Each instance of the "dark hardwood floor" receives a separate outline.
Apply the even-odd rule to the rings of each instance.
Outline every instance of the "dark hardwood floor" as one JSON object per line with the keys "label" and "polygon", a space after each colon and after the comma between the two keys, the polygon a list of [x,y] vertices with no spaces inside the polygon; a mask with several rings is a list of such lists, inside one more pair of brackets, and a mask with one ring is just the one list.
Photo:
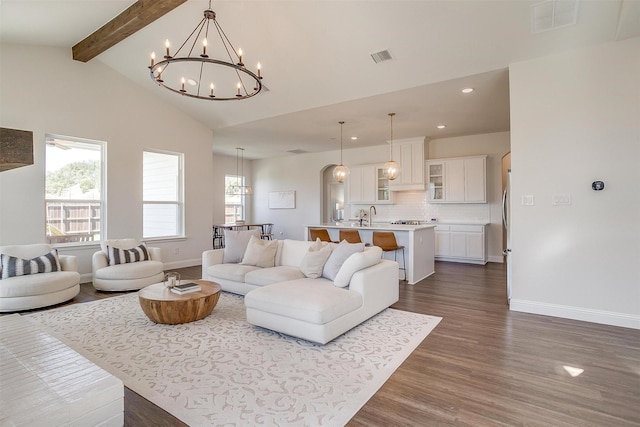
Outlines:
{"label": "dark hardwood floor", "polygon": [[[640,426],[640,331],[636,330],[509,311],[506,302],[504,266],[498,263],[481,266],[439,262],[436,266],[436,274],[413,286],[400,283],[400,300],[393,308],[444,317],[442,321],[380,389],[349,422],[349,426],[621,426]],[[184,424],[127,388],[125,395],[125,426],[180,426]],[[84,284],[74,303],[108,297],[113,294],[96,292],[90,284]],[[200,278],[200,266],[178,270],[184,279]],[[572,368],[583,369],[578,376],[570,376]]]}

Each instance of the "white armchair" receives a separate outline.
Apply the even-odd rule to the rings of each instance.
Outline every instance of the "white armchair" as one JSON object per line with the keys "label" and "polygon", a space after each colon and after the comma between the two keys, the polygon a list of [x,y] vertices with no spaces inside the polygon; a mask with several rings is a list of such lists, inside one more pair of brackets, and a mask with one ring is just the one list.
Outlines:
{"label": "white armchair", "polygon": [[[67,255],[58,255],[61,271],[22,275],[0,279],[0,312],[9,312],[33,309],[58,304],[72,299],[80,292],[80,274],[78,273],[77,260],[75,256]],[[27,245],[0,246],[0,253],[23,260],[31,260],[50,253],[52,249],[49,244],[31,244]],[[0,273],[3,268],[0,264]]]}
{"label": "white armchair", "polygon": [[[146,247],[149,256],[148,260],[135,261],[135,251],[130,250],[136,248],[141,244],[135,239],[114,239],[101,241],[101,250],[94,253],[92,260],[93,285],[95,289],[103,291],[120,291],[137,290],[152,284],[161,282],[164,277],[163,264],[161,260],[161,249],[156,247]],[[130,261],[111,265],[109,261],[109,248],[121,249],[120,253],[123,257],[122,261]],[[119,256],[112,249],[112,256]],[[131,259],[124,259],[130,255]]]}

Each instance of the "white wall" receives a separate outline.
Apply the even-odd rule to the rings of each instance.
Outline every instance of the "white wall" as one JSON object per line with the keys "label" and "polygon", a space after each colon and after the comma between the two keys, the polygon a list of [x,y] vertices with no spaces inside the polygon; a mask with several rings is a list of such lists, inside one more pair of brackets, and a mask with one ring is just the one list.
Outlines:
{"label": "white wall", "polygon": [[[640,37],[582,50],[514,64],[510,68],[512,170],[512,232],[513,266],[512,309],[630,327],[640,328],[640,143]],[[552,197],[558,194],[571,195],[571,205],[552,206]],[[523,206],[520,199],[525,195],[534,195],[535,206]],[[604,191],[592,191],[591,184],[595,180],[605,181]]]}
{"label": "white wall", "polygon": [[[44,195],[44,134],[49,133],[107,141],[107,236],[111,238],[128,237],[142,238],[142,153],[144,148],[153,148],[185,153],[186,240],[152,243],[162,249],[166,268],[199,264],[202,251],[211,247],[212,212],[223,212],[223,200],[215,191],[215,187],[224,188],[224,174],[212,173],[212,132],[176,109],[159,101],[151,92],[160,89],[153,85],[147,90],[132,84],[96,59],[84,64],[72,60],[70,49],[26,46],[1,45],[0,88],[1,127],[34,131],[34,165],[0,173],[0,245],[45,242]],[[85,247],[62,247],[60,252],[79,255],[80,270],[85,281],[91,271],[90,258],[97,246]],[[214,163],[230,163],[228,159],[214,157]]]}
{"label": "white wall", "polygon": [[[277,238],[304,239],[304,225],[321,223],[322,183],[322,172],[328,165],[332,165],[339,161],[339,150],[329,152],[302,154],[270,159],[254,160],[252,166],[254,192],[253,201],[253,220],[259,222],[271,222],[275,225],[273,231]],[[386,146],[373,147],[343,150],[344,165],[365,164],[385,161]],[[268,193],[274,191],[296,191],[296,209],[268,209]],[[350,215],[345,210],[345,216]]]}

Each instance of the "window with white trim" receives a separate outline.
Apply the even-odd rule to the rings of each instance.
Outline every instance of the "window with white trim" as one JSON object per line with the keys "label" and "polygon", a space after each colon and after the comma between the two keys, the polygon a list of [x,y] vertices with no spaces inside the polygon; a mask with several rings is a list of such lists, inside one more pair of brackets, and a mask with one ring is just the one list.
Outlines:
{"label": "window with white trim", "polygon": [[244,220],[245,204],[245,195],[236,190],[245,185],[245,177],[236,175],[225,175],[225,223],[234,223],[238,220]]}
{"label": "window with white trim", "polygon": [[163,151],[147,150],[143,151],[143,238],[177,237],[184,235],[184,201],[183,154]]}
{"label": "window with white trim", "polygon": [[55,244],[100,241],[105,235],[105,197],[104,184],[106,142],[47,134],[45,134],[45,231],[46,241],[50,244]]}

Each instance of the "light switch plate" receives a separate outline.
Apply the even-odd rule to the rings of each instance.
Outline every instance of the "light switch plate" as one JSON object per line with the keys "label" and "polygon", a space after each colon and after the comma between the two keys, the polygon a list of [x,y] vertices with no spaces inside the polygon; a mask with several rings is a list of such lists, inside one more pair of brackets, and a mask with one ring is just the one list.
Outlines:
{"label": "light switch plate", "polygon": [[522,205],[529,206],[533,206],[535,203],[535,199],[533,195],[523,195],[522,198]]}
{"label": "light switch plate", "polygon": [[571,205],[571,195],[567,194],[557,194],[552,196],[552,204],[555,205]]}

